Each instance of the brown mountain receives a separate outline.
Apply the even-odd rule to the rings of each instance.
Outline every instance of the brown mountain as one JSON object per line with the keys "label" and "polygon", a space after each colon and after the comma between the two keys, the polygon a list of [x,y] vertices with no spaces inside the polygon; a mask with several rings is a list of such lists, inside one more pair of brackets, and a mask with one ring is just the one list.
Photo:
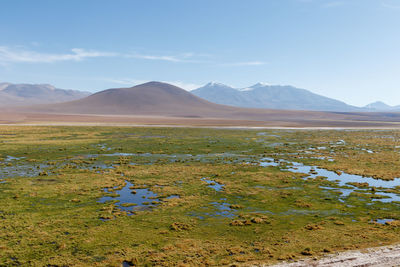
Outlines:
{"label": "brown mountain", "polygon": [[196,116],[209,116],[218,113],[237,110],[233,107],[215,104],[198,97],[178,87],[169,84],[158,82],[149,82],[144,84],[139,85],[129,88],[122,88],[110,89],[99,92],[82,99],[74,101],[51,105],[45,105],[38,107],[34,107],[35,110],[49,112],[83,114],[134,115],[148,115],[181,116],[187,117]]}

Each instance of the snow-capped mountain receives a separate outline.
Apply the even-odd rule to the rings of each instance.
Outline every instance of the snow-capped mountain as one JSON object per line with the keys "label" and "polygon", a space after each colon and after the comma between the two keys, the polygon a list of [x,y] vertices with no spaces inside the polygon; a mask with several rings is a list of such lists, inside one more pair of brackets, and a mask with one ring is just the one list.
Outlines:
{"label": "snow-capped mountain", "polygon": [[360,111],[363,109],[349,105],[343,102],[316,94],[304,89],[300,89],[292,86],[273,85],[269,85],[265,83],[258,83],[252,86],[243,88],[235,88],[219,83],[212,82],[214,83],[209,83],[202,87],[192,91],[192,93],[209,101],[220,104],[243,107],[256,108],[282,109],[297,110],[339,111],[337,112],[356,111]]}

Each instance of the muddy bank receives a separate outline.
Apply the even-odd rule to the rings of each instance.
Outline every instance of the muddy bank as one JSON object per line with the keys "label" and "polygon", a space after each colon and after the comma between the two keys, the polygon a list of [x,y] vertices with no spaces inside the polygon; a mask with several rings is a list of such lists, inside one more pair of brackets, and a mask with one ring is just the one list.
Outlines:
{"label": "muddy bank", "polygon": [[[276,265],[273,265],[273,267],[308,267],[312,266],[319,267],[361,267],[385,267],[400,266],[400,244],[398,245],[381,247],[362,250],[344,252],[330,255],[318,260],[310,259],[300,261],[292,263],[284,263]],[[265,265],[259,265],[262,266],[267,266]]]}

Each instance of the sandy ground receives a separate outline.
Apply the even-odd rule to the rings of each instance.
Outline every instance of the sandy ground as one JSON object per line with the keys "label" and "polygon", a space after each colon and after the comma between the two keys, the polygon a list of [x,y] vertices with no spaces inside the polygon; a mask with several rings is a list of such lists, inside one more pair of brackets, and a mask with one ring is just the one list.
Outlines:
{"label": "sandy ground", "polygon": [[272,266],[275,267],[385,267],[400,266],[400,245],[395,245],[393,246],[389,246],[374,248],[367,249],[360,251],[351,251],[330,255],[318,260],[312,259],[291,263],[284,263],[277,265]]}
{"label": "sandy ground", "polygon": [[304,129],[357,129],[361,128],[370,129],[400,129],[400,122],[392,121],[364,121],[349,119],[334,119],[292,118],[276,117],[272,116],[268,117],[263,120],[250,120],[226,118],[199,118],[160,116],[145,116],[123,115],[96,115],[74,114],[54,114],[38,113],[8,112],[4,110],[0,110],[0,125],[63,125],[106,126],[147,126],[170,127],[207,127],[230,128],[279,129],[283,128]]}

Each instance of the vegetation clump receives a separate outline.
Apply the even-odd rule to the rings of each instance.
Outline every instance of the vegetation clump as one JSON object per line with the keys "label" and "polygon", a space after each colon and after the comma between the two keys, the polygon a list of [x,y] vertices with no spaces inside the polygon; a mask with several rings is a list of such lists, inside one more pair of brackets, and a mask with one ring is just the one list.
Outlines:
{"label": "vegetation clump", "polygon": [[313,255],[313,253],[311,249],[311,248],[308,247],[304,249],[301,253],[302,255],[309,256]]}
{"label": "vegetation clump", "polygon": [[187,224],[179,222],[175,222],[170,225],[170,229],[176,231],[189,230],[190,228],[191,227]]}
{"label": "vegetation clump", "polygon": [[392,220],[394,221],[389,221],[385,222],[385,224],[391,226],[396,227],[400,227],[400,220]]}
{"label": "vegetation clump", "polygon": [[324,229],[324,227],[320,225],[316,224],[309,224],[305,226],[306,231],[307,230],[311,230],[313,231],[315,230],[319,230]]}

